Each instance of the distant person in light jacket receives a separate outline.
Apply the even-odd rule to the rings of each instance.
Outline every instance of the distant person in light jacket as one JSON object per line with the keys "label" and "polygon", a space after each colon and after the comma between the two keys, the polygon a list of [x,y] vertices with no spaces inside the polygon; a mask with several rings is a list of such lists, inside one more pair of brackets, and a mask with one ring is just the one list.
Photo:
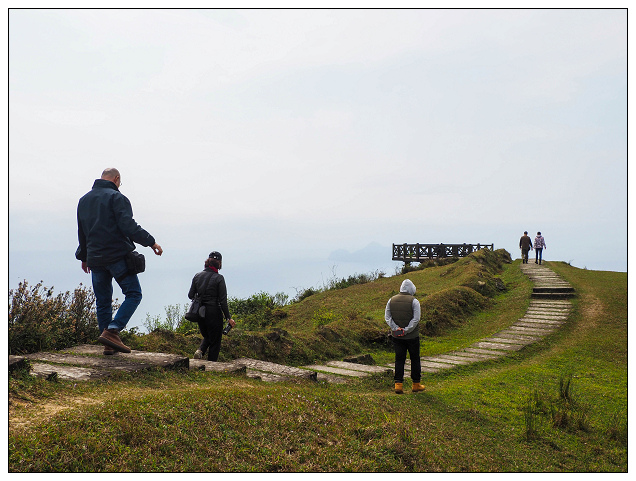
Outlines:
{"label": "distant person in light jacket", "polygon": [[536,254],[536,258],[535,263],[541,264],[542,262],[542,250],[547,247],[545,243],[545,239],[544,238],[541,234],[541,232],[537,232],[537,235],[534,240],[534,247]]}
{"label": "distant person in light jacket", "polygon": [[391,330],[395,351],[395,370],[394,377],[396,394],[403,394],[403,387],[404,369],[406,358],[408,352],[411,362],[411,378],[413,382],[412,392],[424,391],[424,386],[420,384],[421,373],[419,329],[419,324],[421,313],[420,302],[414,297],[417,287],[408,279],[401,282],[400,293],[394,296],[388,301],[385,311],[385,320]]}

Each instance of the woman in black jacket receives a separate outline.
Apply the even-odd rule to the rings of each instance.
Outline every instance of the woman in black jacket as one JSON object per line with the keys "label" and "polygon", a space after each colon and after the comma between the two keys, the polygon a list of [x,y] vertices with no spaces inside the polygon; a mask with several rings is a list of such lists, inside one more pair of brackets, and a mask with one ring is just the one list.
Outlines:
{"label": "woman in black jacket", "polygon": [[199,348],[194,355],[194,359],[201,359],[209,347],[208,361],[217,361],[221,345],[224,319],[228,319],[230,326],[234,327],[235,323],[231,317],[227,303],[227,291],[224,277],[218,273],[222,266],[222,257],[219,252],[213,251],[205,262],[203,271],[198,273],[194,276],[188,296],[191,300],[198,294],[205,308],[205,319],[199,322],[199,328],[203,338]]}

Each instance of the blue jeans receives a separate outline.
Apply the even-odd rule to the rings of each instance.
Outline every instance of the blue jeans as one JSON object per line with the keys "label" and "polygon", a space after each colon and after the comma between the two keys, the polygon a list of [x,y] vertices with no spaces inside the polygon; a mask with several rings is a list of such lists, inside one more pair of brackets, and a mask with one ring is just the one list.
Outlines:
{"label": "blue jeans", "polygon": [[126,261],[122,258],[121,260],[109,265],[91,268],[93,289],[96,299],[96,307],[98,324],[100,333],[105,329],[115,329],[119,331],[125,328],[131,317],[140,303],[142,298],[141,286],[137,275],[128,275],[121,279],[118,283],[125,297],[123,302],[117,311],[113,320],[112,315],[112,301],[113,289],[112,280],[124,275],[127,271]]}

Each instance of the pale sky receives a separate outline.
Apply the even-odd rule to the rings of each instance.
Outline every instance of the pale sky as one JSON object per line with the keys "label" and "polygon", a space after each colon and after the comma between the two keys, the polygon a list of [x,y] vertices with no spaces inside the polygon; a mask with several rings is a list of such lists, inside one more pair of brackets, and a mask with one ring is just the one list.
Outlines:
{"label": "pale sky", "polygon": [[9,289],[25,279],[66,291],[91,282],[75,259],[77,201],[108,166],[121,170],[122,192],[131,200],[135,218],[166,251],[160,259],[143,247],[148,270],[140,276],[145,298],[130,325],[140,325],[146,313],[163,314],[163,306],[186,302],[189,285],[210,250],[222,251],[229,294],[243,298],[259,291],[295,293],[297,289],[319,285],[335,273],[339,277],[381,269],[392,275],[391,243],[492,243],[519,258],[518,240],[525,230],[544,233],[547,245],[544,257],[598,270],[627,271],[627,10],[363,10],[10,10],[9,21]]}

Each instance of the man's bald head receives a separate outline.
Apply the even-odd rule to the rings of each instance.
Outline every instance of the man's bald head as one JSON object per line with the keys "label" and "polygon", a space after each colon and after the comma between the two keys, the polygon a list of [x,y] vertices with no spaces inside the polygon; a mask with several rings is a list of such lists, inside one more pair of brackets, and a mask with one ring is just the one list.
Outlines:
{"label": "man's bald head", "polygon": [[112,182],[119,188],[121,184],[121,179],[119,171],[115,168],[108,168],[103,171],[101,178],[103,180],[107,180]]}
{"label": "man's bald head", "polygon": [[120,175],[119,171],[115,168],[106,168],[102,173],[101,179],[113,181],[115,178],[120,176]]}

